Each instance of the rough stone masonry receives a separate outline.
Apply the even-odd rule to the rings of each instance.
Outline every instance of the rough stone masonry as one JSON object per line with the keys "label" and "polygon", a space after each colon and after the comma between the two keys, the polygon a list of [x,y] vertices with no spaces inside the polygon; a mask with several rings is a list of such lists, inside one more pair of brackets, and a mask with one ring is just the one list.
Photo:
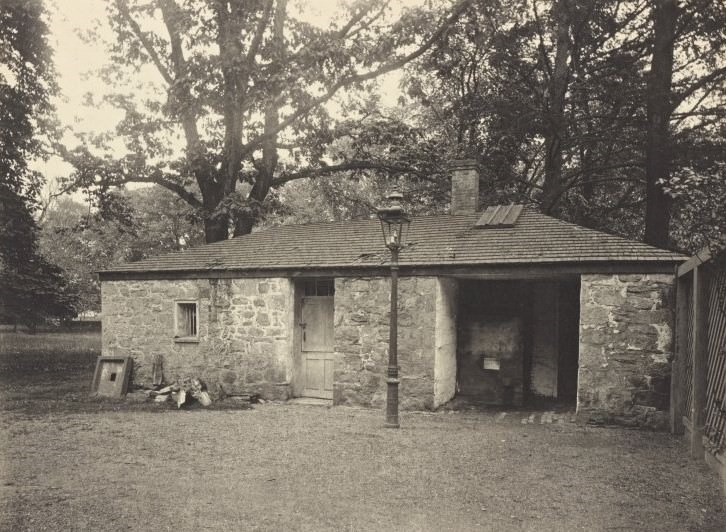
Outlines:
{"label": "rough stone masonry", "polygon": [[[386,402],[386,370],[388,362],[388,347],[390,308],[390,279],[381,277],[367,278],[336,278],[335,307],[335,344],[336,358],[334,376],[334,403],[379,407]],[[399,285],[398,338],[399,365],[401,369],[400,403],[402,409],[431,409],[434,405],[434,361],[437,279],[432,277],[404,277]]]}
{"label": "rough stone masonry", "polygon": [[[294,281],[283,278],[241,278],[237,279],[149,280],[103,281],[102,286],[103,322],[103,354],[134,357],[134,382],[150,383],[153,357],[162,355],[166,382],[190,376],[200,377],[214,390],[226,393],[259,393],[270,400],[291,398],[295,379],[294,312]],[[671,307],[672,276],[666,274],[610,275],[581,275],[581,300],[578,393],[578,413],[584,418],[658,428],[665,426],[668,408],[673,314]],[[390,289],[388,277],[349,277],[335,280],[334,342],[334,403],[378,407],[385,403],[389,321]],[[401,368],[401,408],[406,409],[432,409],[453,396],[455,373],[455,343],[437,356],[437,342],[444,346],[445,337],[437,338],[439,328],[455,335],[455,318],[436,315],[454,310],[436,303],[441,280],[434,277],[402,277],[399,287],[399,364]],[[180,301],[193,301],[198,303],[198,337],[191,340],[174,338],[176,304]],[[451,393],[435,398],[436,379],[449,378]],[[452,367],[437,376],[437,358],[454,361]]]}
{"label": "rough stone masonry", "polygon": [[[291,280],[280,278],[248,279],[143,280],[106,281],[102,283],[103,332],[102,351],[104,355],[134,356],[134,382],[148,384],[151,380],[152,361],[155,355],[163,356],[165,380],[169,382],[189,376],[201,377],[213,391],[220,389],[227,393],[259,393],[270,399],[288,398],[292,355],[293,287]],[[181,300],[198,302],[198,338],[193,341],[174,339],[176,303]]]}
{"label": "rough stone masonry", "polygon": [[[102,283],[103,333],[103,355],[130,356],[134,358],[134,383],[151,383],[152,362],[156,354],[163,357],[166,382],[190,376],[201,377],[213,392],[219,385],[225,393],[259,393],[267,399],[288,399],[292,394],[295,349],[293,345],[294,311],[294,283],[286,278],[245,278],[217,280],[184,280],[106,281]],[[341,278],[336,280],[335,309],[335,366],[334,403],[379,407],[385,402],[388,347],[390,279],[377,278]],[[401,405],[404,409],[432,408],[434,389],[434,345],[436,278],[403,278],[400,285],[399,302],[399,362],[402,368]],[[199,336],[194,342],[174,339],[175,304],[180,301],[197,301]]]}
{"label": "rough stone masonry", "polygon": [[671,304],[673,276],[665,274],[642,274],[638,275],[581,275],[580,345],[578,389],[578,416],[604,421],[663,429],[668,419],[673,313]]}

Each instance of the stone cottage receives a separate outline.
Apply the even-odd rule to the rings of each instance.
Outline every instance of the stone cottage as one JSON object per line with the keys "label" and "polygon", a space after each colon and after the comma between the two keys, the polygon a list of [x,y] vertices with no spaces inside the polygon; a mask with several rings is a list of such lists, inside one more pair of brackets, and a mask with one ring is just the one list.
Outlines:
{"label": "stone cottage", "polygon": [[[401,252],[399,292],[399,350],[401,406],[405,409],[436,409],[458,395],[481,404],[522,404],[541,401],[570,401],[581,415],[653,423],[667,411],[672,346],[672,291],[675,266],[685,258],[672,252],[571,224],[542,214],[530,206],[489,207],[485,212],[478,212],[478,174],[472,161],[461,161],[452,171],[452,214],[415,217],[409,227],[408,247]],[[217,385],[227,393],[256,392],[267,398],[282,399],[303,396],[330,399],[332,403],[379,407],[385,403],[389,308],[388,256],[377,219],[273,227],[233,239],[121,266],[102,272],[103,355],[134,357],[134,381],[143,383],[151,380],[152,360],[162,360],[167,380],[188,375],[199,375],[213,388]]]}

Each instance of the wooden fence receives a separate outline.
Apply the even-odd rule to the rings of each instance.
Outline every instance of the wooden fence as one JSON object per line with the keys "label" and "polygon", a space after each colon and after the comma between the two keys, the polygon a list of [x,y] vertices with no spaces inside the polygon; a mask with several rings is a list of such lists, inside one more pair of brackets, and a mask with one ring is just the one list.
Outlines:
{"label": "wooden fence", "polygon": [[691,453],[694,457],[716,458],[720,463],[725,463],[726,437],[726,271],[718,267],[707,251],[702,251],[681,265],[677,271],[676,300],[675,349],[671,389],[671,428],[674,433],[688,433]]}

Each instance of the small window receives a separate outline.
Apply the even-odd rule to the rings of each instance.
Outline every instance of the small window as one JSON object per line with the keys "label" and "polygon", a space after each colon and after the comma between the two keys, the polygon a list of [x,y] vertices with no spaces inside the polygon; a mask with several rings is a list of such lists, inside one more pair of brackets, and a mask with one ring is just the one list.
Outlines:
{"label": "small window", "polygon": [[198,335],[198,306],[196,302],[176,302],[176,325],[175,338],[184,340],[185,339],[196,339]]}
{"label": "small window", "polygon": [[315,281],[313,280],[306,280],[304,283],[304,295],[307,296],[312,296],[316,295],[315,292]]}
{"label": "small window", "polygon": [[305,296],[334,296],[334,279],[315,279],[313,280],[306,280],[304,283],[304,292]]}

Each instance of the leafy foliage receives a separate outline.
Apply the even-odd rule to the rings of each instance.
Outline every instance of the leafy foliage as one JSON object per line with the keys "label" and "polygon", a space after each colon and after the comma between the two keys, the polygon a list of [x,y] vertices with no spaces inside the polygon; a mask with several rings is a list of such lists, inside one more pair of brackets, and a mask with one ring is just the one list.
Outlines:
{"label": "leafy foliage", "polygon": [[24,200],[5,186],[0,186],[0,265],[3,269],[0,273],[0,316],[12,322],[19,322],[27,325],[32,329],[47,318],[62,319],[70,319],[76,315],[77,295],[67,283],[62,269],[47,260],[36,251],[36,232],[37,228]]}
{"label": "leafy foliage", "polygon": [[[74,185],[93,191],[101,217],[125,216],[114,188],[133,181],[159,184],[186,202],[202,222],[207,242],[245,233],[260,224],[367,216],[395,179],[409,201],[408,210],[417,213],[445,211],[449,191],[448,162],[459,157],[475,157],[483,170],[481,200],[486,205],[505,202],[534,202],[553,215],[605,231],[691,251],[702,240],[691,237],[725,225],[715,199],[726,156],[722,140],[726,97],[726,5],[708,0],[636,0],[628,3],[599,0],[431,0],[426,8],[406,10],[394,21],[385,0],[355,0],[325,29],[309,22],[296,4],[281,0],[109,0],[109,16],[117,38],[111,43],[112,63],[102,74],[108,85],[130,86],[142,73],[154,72],[160,83],[138,82],[140,90],[117,90],[105,99],[126,113],[114,135],[102,135],[65,154],[75,163]],[[378,75],[406,66],[405,93],[396,109],[386,109],[370,90]],[[112,148],[121,140],[126,153],[118,158]]]}
{"label": "leafy foliage", "polygon": [[48,210],[40,234],[39,247],[44,257],[62,267],[67,274],[69,286],[80,295],[79,311],[100,311],[100,287],[97,272],[119,263],[138,260],[169,251],[178,251],[203,241],[201,221],[197,219],[192,209],[172,193],[158,186],[152,186],[136,190],[116,192],[111,201],[115,211],[103,210],[91,210],[88,206],[68,198],[62,198]]}
{"label": "leafy foliage", "polygon": [[49,96],[57,90],[47,37],[48,32],[42,0],[6,0],[0,6],[0,64],[4,66],[0,71],[0,170],[5,185],[32,205],[42,183],[40,174],[29,169],[29,162],[34,158],[46,154],[51,136],[56,133]]}
{"label": "leafy foliage", "polygon": [[706,246],[715,251],[723,248],[723,237],[726,220],[726,164],[718,163],[707,172],[697,172],[690,168],[685,168],[674,175],[664,185],[665,192],[673,198],[675,203],[676,222],[673,232],[674,241],[681,243],[679,247],[693,254]]}

